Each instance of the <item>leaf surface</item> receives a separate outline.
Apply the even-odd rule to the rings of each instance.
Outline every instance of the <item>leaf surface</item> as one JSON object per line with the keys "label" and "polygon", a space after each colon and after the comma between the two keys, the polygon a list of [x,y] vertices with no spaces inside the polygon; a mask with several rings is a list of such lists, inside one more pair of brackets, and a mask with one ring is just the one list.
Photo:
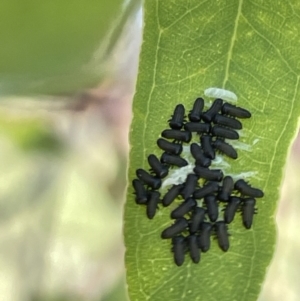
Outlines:
{"label": "leaf surface", "polygon": [[[274,251],[276,237],[275,214],[283,172],[289,148],[297,130],[297,123],[300,110],[299,94],[300,44],[299,36],[300,26],[300,3],[296,1],[195,1],[157,1],[147,0],[145,4],[145,25],[136,92],[133,104],[133,117],[130,136],[131,147],[128,179],[129,183],[125,213],[125,225],[126,263],[128,288],[131,301],[190,300],[253,301],[257,299],[271,259]],[[238,95],[237,105],[249,109],[252,113],[252,118],[244,121],[240,141],[251,147],[248,151],[240,150],[238,160],[228,160],[230,166],[225,173],[234,174],[251,171],[254,176],[249,179],[251,184],[264,190],[266,197],[257,200],[258,213],[254,219],[254,226],[249,230],[244,229],[239,216],[229,227],[230,235],[230,249],[226,254],[219,249],[216,241],[212,241],[211,250],[203,255],[200,264],[193,264],[187,254],[183,267],[178,267],[173,263],[170,241],[160,239],[160,232],[172,223],[169,217],[170,208],[160,208],[153,221],[146,218],[145,207],[135,205],[131,182],[135,177],[135,170],[140,167],[148,169],[147,156],[152,153],[160,155],[156,142],[162,130],[168,127],[167,122],[176,104],[183,103],[188,111],[196,98],[203,95],[203,91],[209,87],[225,88],[234,92]]]}

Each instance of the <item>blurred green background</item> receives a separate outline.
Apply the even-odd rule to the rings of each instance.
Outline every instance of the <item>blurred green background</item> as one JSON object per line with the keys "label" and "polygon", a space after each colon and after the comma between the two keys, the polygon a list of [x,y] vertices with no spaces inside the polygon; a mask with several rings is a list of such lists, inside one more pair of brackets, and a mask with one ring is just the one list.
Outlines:
{"label": "blurred green background", "polygon": [[84,1],[80,0],[64,1],[5,1],[0,1],[0,204],[0,300],[13,301],[126,300],[126,293],[123,258],[124,252],[122,229],[122,220],[128,148],[127,138],[131,116],[131,103],[135,82],[142,27],[141,1]]}
{"label": "blurred green background", "polygon": [[[0,300],[11,301],[78,301],[88,300],[121,301],[126,300],[126,291],[123,256],[122,220],[124,196],[126,185],[126,162],[129,149],[128,134],[131,117],[131,103],[134,91],[142,29],[141,1],[102,0],[98,1],[36,1],[2,0],[0,4],[0,235]],[[300,142],[297,138],[287,165],[281,200],[277,216],[279,228],[278,247],[259,301],[299,300],[300,290],[296,282],[300,275],[299,260],[300,241],[297,230],[300,226],[299,212]]]}
{"label": "blurred green background", "polygon": [[68,0],[64,1],[54,0],[50,1],[30,0],[26,1],[10,0],[1,0],[0,5],[0,36],[1,40],[0,55],[0,94],[49,93],[72,93],[81,89],[96,86],[101,78],[105,77],[110,70],[109,66],[105,65],[128,19],[140,4],[138,0],[131,1],[115,0],[108,1],[100,0]]}

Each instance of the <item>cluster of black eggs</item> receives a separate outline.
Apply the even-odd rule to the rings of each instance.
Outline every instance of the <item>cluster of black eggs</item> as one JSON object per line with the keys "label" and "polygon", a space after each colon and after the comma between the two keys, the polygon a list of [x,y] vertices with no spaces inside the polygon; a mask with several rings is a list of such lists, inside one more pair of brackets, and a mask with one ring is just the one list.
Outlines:
{"label": "cluster of black eggs", "polygon": [[[224,139],[240,139],[237,130],[242,129],[242,124],[237,118],[251,118],[251,113],[245,109],[226,103],[221,99],[216,99],[208,110],[203,113],[204,103],[203,98],[197,98],[194,103],[193,108],[188,115],[189,122],[185,122],[185,107],[181,104],[177,105],[169,122],[170,129],[164,130],[157,142],[158,147],[164,151],[159,160],[154,154],[149,155],[148,161],[151,168],[150,173],[143,169],[136,169],[138,179],[134,179],[132,183],[135,191],[137,204],[143,204],[147,206],[147,215],[150,220],[154,217],[159,203],[166,207],[176,199],[183,199],[182,203],[172,211],[170,217],[175,220],[173,224],[164,230],[161,234],[162,239],[172,239],[172,250],[176,265],[181,266],[184,261],[185,253],[189,252],[192,260],[196,263],[200,262],[201,252],[207,252],[210,247],[211,234],[214,233],[217,237],[219,247],[226,252],[229,247],[227,224],[233,222],[236,212],[241,211],[243,224],[246,229],[250,229],[252,224],[256,202],[255,198],[263,197],[263,192],[259,189],[252,187],[241,178],[235,182],[231,176],[224,176],[222,169],[209,169],[217,151],[233,159],[238,158],[237,151]],[[182,152],[184,143],[190,143],[192,138],[192,133],[197,133],[200,137],[199,142],[190,144],[190,152],[195,161],[194,172],[187,175],[185,183],[173,185],[163,197],[158,190],[161,186],[161,180],[168,175],[170,166],[182,167],[187,166],[189,162],[180,156]],[[164,138],[174,141],[169,141]]]}

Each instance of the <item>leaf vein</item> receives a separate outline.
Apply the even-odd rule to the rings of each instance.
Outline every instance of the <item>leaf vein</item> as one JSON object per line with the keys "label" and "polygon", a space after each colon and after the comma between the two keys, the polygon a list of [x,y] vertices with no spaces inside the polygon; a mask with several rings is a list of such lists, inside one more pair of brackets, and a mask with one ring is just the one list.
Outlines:
{"label": "leaf vein", "polygon": [[183,14],[172,23],[163,29],[165,30],[169,29],[176,24],[186,16],[196,9],[199,8],[199,7],[209,1],[207,0],[206,1],[198,3],[197,5],[190,9],[187,9],[185,13]]}
{"label": "leaf vein", "polygon": [[237,14],[235,21],[234,29],[233,31],[233,35],[232,35],[227,57],[225,71],[225,75],[222,86],[224,89],[227,81],[229,77],[229,73],[230,63],[232,59],[232,54],[235,40],[236,40],[238,25],[239,20],[241,15],[243,0],[240,0],[239,3]]}
{"label": "leaf vein", "polygon": [[265,183],[264,190],[265,190],[269,183],[270,177],[273,172],[273,166],[277,151],[278,146],[284,133],[286,132],[288,123],[291,119],[292,113],[294,109],[295,100],[299,85],[299,76],[297,76],[297,79],[295,88],[293,98],[291,101],[291,104],[289,114],[286,119],[286,121],[279,136],[275,143],[275,145],[271,161],[270,162],[270,166],[268,175],[267,179]]}
{"label": "leaf vein", "polygon": [[146,102],[146,109],[145,120],[143,128],[143,133],[142,137],[143,145],[143,169],[146,159],[146,150],[147,152],[145,140],[146,138],[146,133],[149,115],[150,109],[150,105],[152,98],[153,93],[156,86],[156,76],[157,72],[158,56],[159,47],[162,33],[162,30],[160,29],[160,25],[158,17],[158,1],[160,0],[156,0],[156,9],[157,23],[159,32],[157,42],[156,50],[155,55],[155,59],[153,73],[151,90],[150,91],[149,96]]}
{"label": "leaf vein", "polygon": [[290,65],[282,55],[279,49],[275,46],[273,42],[267,38],[256,29],[245,16],[243,16],[245,20],[247,23],[257,35],[266,41],[270,45],[275,49],[278,54],[278,55],[282,61],[287,67],[294,75],[297,75],[295,71],[292,69]]}

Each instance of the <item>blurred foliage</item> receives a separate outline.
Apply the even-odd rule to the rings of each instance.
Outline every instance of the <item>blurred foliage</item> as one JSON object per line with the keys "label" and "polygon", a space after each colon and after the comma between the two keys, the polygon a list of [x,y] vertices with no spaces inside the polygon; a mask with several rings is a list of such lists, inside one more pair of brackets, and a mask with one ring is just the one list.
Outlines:
{"label": "blurred foliage", "polygon": [[[59,108],[55,107],[60,98],[51,96],[47,99],[35,96],[36,106],[31,103],[31,94],[73,94],[86,88],[95,86],[112,73],[111,61],[119,40],[128,29],[128,24],[139,7],[140,0],[85,1],[81,0],[63,1],[27,1],[5,0],[0,2],[0,151],[0,282],[1,300],[12,301],[60,301],[115,300],[122,301],[126,299],[123,270],[122,217],[122,198],[125,182],[125,164],[118,156],[113,137],[113,125],[106,125],[100,110],[75,112],[67,105],[67,101],[77,102],[82,101],[75,97],[64,97]],[[22,95],[16,102],[14,94]],[[42,108],[38,103],[48,104]],[[30,94],[28,98],[22,96]]]}
{"label": "blurred foliage", "polygon": [[[73,132],[72,141],[81,140],[80,148],[65,144],[63,153],[52,152],[45,146],[53,144],[54,128],[48,125],[49,136],[38,128],[46,125],[33,118],[22,122],[8,122],[9,117],[1,125],[0,132],[4,128],[9,135],[0,135],[1,156],[0,161],[0,246],[0,289],[3,300],[16,301],[34,300],[33,297],[40,296],[38,300],[55,300],[56,296],[66,296],[60,300],[94,300],[92,296],[102,295],[118,279],[122,272],[122,252],[121,233],[122,215],[120,202],[114,202],[107,188],[114,181],[118,168],[117,158],[112,146],[112,140],[99,129],[92,138],[88,134],[90,127],[83,128],[83,136],[88,138],[84,140],[79,132]],[[106,145],[101,144],[101,138],[106,140]],[[73,115],[65,118],[74,118]],[[70,127],[74,128],[72,121]]]}
{"label": "blurred foliage", "polygon": [[124,276],[116,285],[113,290],[112,290],[106,295],[104,297],[101,301],[123,301],[130,300],[127,298],[126,283],[125,278]]}
{"label": "blurred foliage", "polygon": [[50,1],[28,0],[30,1],[4,0],[0,3],[0,38],[1,42],[0,53],[0,94],[49,93],[64,93],[77,91],[95,85],[107,70],[101,65],[107,58],[111,49],[121,34],[124,23],[140,2],[140,0],[126,1],[121,0],[101,1],[70,0],[62,1],[56,0]]}
{"label": "blurred foliage", "polygon": [[[99,299],[95,297],[94,301],[127,301],[127,295],[126,288],[125,277],[122,277],[119,282],[117,282],[109,292]],[[85,301],[84,299],[79,297],[73,296],[74,297],[66,296],[46,297],[41,296],[39,297],[37,296],[33,298],[29,301]]]}
{"label": "blurred foliage", "polygon": [[[0,6],[0,35],[2,46],[0,52],[0,153],[0,283],[1,299],[9,301],[73,301],[102,300],[103,295],[108,300],[126,300],[124,281],[119,281],[124,272],[122,234],[122,200],[125,178],[114,142],[114,125],[107,125],[97,104],[92,110],[72,111],[67,102],[82,101],[75,97],[35,97],[35,107],[31,101],[32,97],[24,98],[23,94],[40,93],[72,93],[97,84],[109,75],[106,65],[114,54],[116,42],[127,28],[123,26],[137,9],[140,1],[88,1],[43,2],[32,0],[25,3],[14,1],[1,1]],[[22,94],[19,98],[12,96],[8,98],[7,94]],[[37,103],[48,104],[42,106]],[[59,102],[58,106],[52,104]]]}
{"label": "blurred foliage", "polygon": [[25,151],[38,151],[51,152],[51,153],[62,150],[62,143],[59,139],[54,133],[49,126],[45,121],[41,119],[31,118],[22,119],[18,118],[14,118],[8,117],[0,113],[0,133],[5,136],[9,136],[9,139]]}

